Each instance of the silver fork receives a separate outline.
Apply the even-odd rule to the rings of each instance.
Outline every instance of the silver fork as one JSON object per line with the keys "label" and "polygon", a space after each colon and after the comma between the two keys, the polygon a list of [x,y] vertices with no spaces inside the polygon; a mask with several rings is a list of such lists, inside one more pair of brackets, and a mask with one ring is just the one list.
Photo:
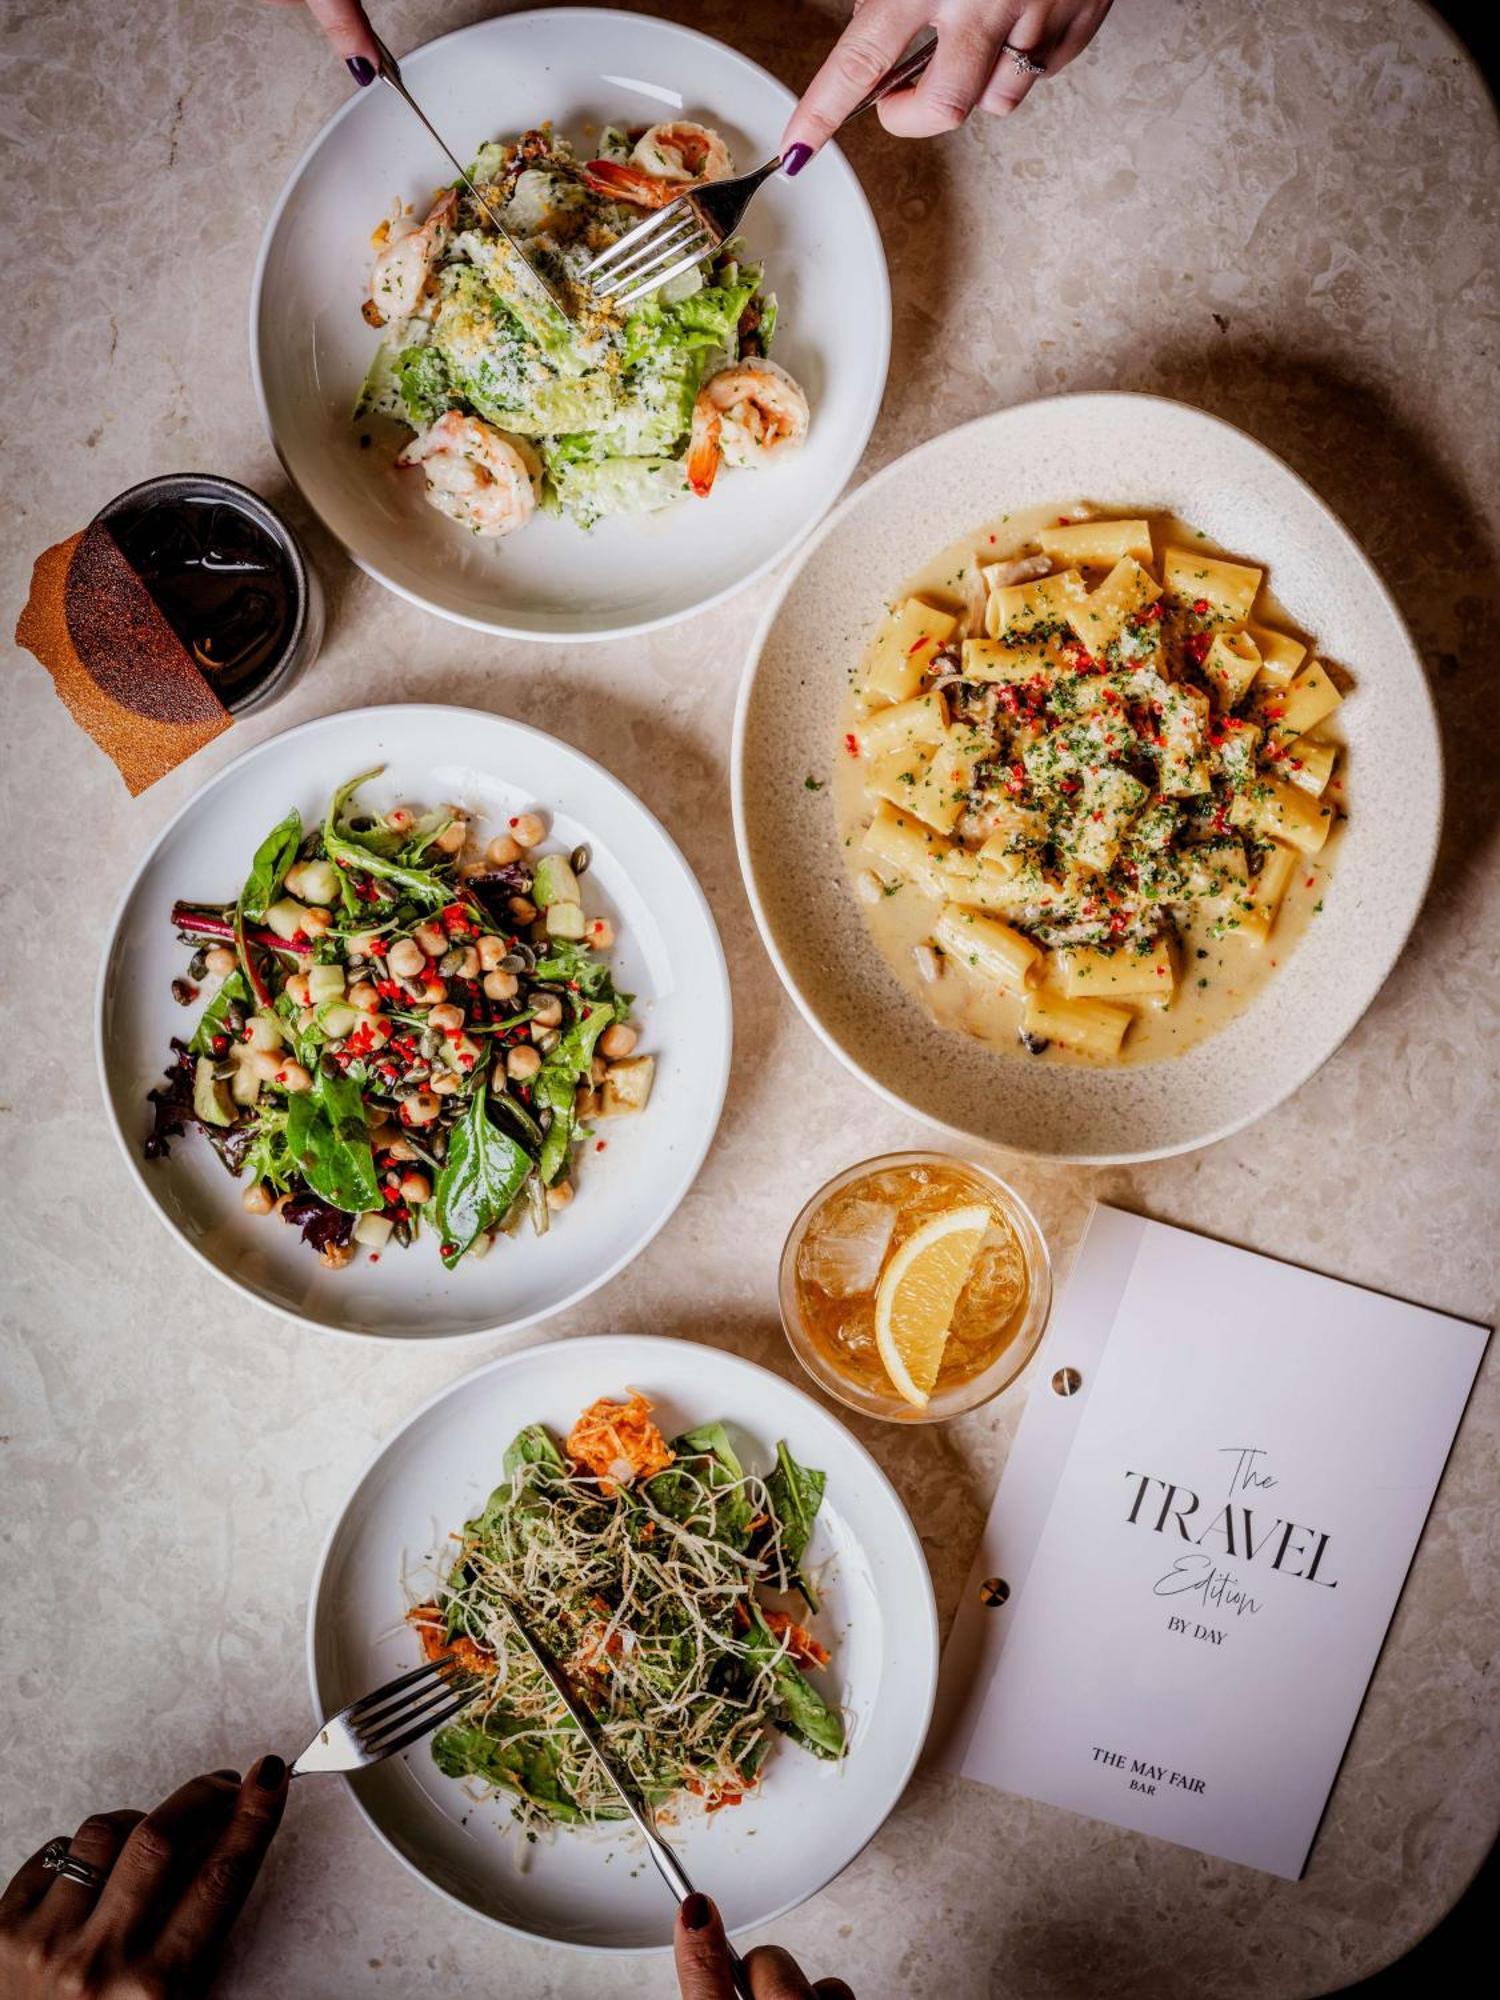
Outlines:
{"label": "silver fork", "polygon": [[[700,185],[649,215],[591,261],[580,274],[596,298],[610,301],[617,310],[629,306],[700,262],[736,231],[756,191],[782,167],[784,155],[775,156],[753,172]],[[936,49],[937,35],[931,32],[914,50],[886,72],[841,123],[839,130],[893,91],[911,85],[926,69]]]}
{"label": "silver fork", "polygon": [[371,1766],[405,1748],[455,1716],[472,1701],[480,1683],[472,1676],[449,1673],[455,1656],[446,1654],[398,1677],[352,1703],[324,1723],[292,1767],[291,1776],[350,1772]]}

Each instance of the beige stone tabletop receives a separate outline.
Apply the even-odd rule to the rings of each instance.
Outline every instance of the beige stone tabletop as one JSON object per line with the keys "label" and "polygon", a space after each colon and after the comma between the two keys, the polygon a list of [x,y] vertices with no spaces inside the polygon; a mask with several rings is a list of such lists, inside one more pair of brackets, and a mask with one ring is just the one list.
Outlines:
{"label": "beige stone tabletop", "polygon": [[[504,1343],[427,1352],[317,1338],[243,1302],[196,1267],[145,1210],[103,1120],[91,1053],[92,987],[105,926],[128,873],[167,817],[231,756],[293,722],[350,705],[411,697],[484,705],[544,726],[610,765],[676,834],[713,902],[733,973],[737,1061],[717,1145],[677,1217],[615,1285],[527,1340],[636,1327],[715,1342],[793,1376],[774,1310],[775,1257],[802,1195],[848,1161],[923,1137],[834,1064],[778,989],[736,873],[725,773],[735,684],[760,592],[642,642],[533,649],[440,624],[358,575],[288,492],[254,410],[246,352],[246,295],[262,222],[296,157],[348,86],[298,13],[237,0],[11,0],[0,27],[7,62],[3,522],[7,616],[21,605],[31,558],[119,489],[158,470],[221,469],[287,505],[326,580],[332,620],[322,661],[280,707],[236,728],[134,803],[27,654],[12,654],[4,681],[3,928],[6,1230],[0,1869],[91,1808],[152,1801],[186,1773],[300,1743],[308,1722],[302,1627],[315,1552],[356,1468],[408,1411]],[[1429,905],[1389,984],[1344,1047],[1295,1098],[1248,1132],[1180,1160],[1099,1172],[1007,1162],[1066,1266],[1094,1196],[1492,1323],[1497,1309],[1496,945],[1500,927],[1495,711],[1497,137],[1484,87],[1456,42],[1416,0],[1121,0],[1092,52],[1004,125],[985,120],[936,144],[899,144],[867,121],[849,144],[889,250],[897,328],[889,391],[863,470],[991,407],[1062,390],[1125,386],[1178,396],[1234,419],[1291,462],[1340,511],[1394,588],[1430,671],[1449,759],[1448,825]],[[1326,1992],[1392,1959],[1442,1915],[1475,1871],[1500,1812],[1500,1732],[1485,1673],[1496,1641],[1496,1361],[1467,1416],[1305,1879],[1295,1885],[964,1782],[921,1776],[863,1857],[776,1933],[817,1972],[840,1971],[866,2000],[898,1996],[1300,1996]],[[373,1841],[338,1785],[301,1794],[235,1950],[226,1991],[251,1996],[668,1995],[664,1961],[609,1963],[519,1942],[447,1908]],[[1015,1396],[944,1429],[899,1433],[856,1422],[920,1523],[946,1625],[1019,1413]],[[841,12],[826,0],[665,0],[797,85]],[[389,0],[377,17],[397,49],[494,10],[489,0]]]}

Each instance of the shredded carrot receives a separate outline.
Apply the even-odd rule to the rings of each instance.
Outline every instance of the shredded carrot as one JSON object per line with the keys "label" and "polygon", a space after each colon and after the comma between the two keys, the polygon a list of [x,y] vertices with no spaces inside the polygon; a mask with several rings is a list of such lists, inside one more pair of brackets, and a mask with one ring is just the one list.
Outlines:
{"label": "shredded carrot", "polygon": [[494,1654],[463,1634],[449,1641],[445,1634],[443,1616],[436,1603],[429,1602],[414,1607],[406,1614],[408,1622],[416,1628],[426,1658],[431,1661],[449,1653],[458,1667],[477,1675],[493,1675],[497,1669]]}
{"label": "shredded carrot", "polygon": [[768,1609],[762,1615],[767,1626],[776,1637],[785,1638],[792,1658],[799,1665],[818,1667],[826,1666],[831,1658],[830,1652],[803,1627],[795,1622],[786,1614]]}
{"label": "shredded carrot", "polygon": [[584,1410],[568,1435],[565,1448],[569,1458],[598,1477],[605,1491],[612,1492],[617,1485],[651,1477],[671,1464],[674,1457],[657,1426],[650,1419],[651,1404],[638,1392],[632,1390],[625,1404],[603,1397]]}

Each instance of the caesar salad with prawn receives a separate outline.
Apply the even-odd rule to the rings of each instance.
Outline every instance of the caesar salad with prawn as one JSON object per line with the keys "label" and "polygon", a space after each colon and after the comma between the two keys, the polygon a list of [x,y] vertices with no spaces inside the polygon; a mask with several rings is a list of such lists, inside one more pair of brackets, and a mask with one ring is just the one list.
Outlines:
{"label": "caesar salad with prawn", "polygon": [[[355,421],[390,418],[414,432],[394,461],[400,473],[420,473],[427,502],[477,537],[499,538],[524,527],[540,509],[588,527],[609,516],[649,513],[713,491],[721,466],[750,470],[773,464],[801,445],[810,422],[807,396],[770,354],[778,317],[777,299],[734,239],[621,314],[589,296],[582,269],[649,212],[735,170],[724,139],[705,125],[680,120],[643,129],[604,128],[595,156],[582,160],[548,125],[482,148],[470,176],[514,243],[506,241],[462,183],[442,189],[422,220],[399,204],[377,228],[364,318],[383,333],[356,408]],[[531,271],[571,305],[565,318]]]}

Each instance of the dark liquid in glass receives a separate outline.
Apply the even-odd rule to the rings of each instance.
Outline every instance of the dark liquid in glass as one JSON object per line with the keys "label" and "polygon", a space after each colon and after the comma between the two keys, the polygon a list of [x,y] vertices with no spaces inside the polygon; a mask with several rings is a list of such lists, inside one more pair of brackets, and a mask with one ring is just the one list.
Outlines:
{"label": "dark liquid in glass", "polygon": [[292,592],[290,572],[283,551],[255,519],[218,499],[185,497],[147,507],[143,512],[109,522],[112,534],[173,629],[225,706],[248,693],[280,658],[291,620]]}

